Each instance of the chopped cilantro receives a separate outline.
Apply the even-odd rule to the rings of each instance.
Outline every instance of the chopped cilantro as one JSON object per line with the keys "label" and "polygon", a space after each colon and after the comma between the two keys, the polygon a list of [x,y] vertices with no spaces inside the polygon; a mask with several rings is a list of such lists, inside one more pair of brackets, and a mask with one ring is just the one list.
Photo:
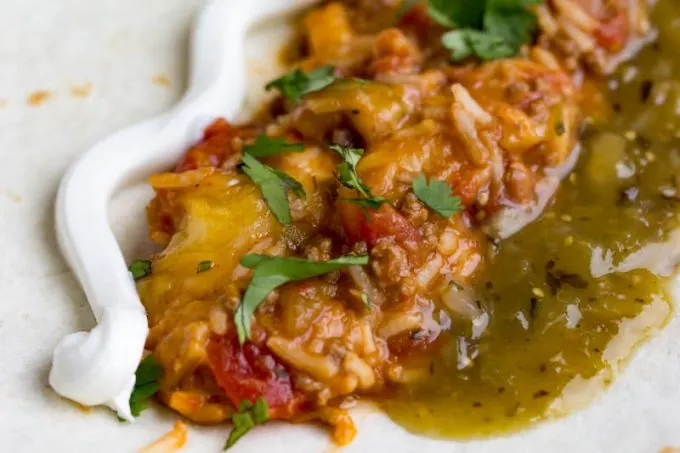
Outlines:
{"label": "chopped cilantro", "polygon": [[268,406],[266,401],[260,396],[256,401],[252,408],[253,418],[256,424],[261,424],[268,420]]}
{"label": "chopped cilantro", "polygon": [[380,207],[386,200],[381,197],[375,197],[375,199],[359,198],[342,198],[342,201],[357,205],[363,209],[367,208],[375,210],[379,209]]}
{"label": "chopped cilantro", "polygon": [[244,400],[239,403],[239,410],[232,415],[232,429],[223,450],[231,448],[235,443],[257,425],[263,424],[269,419],[268,412],[268,405],[265,399],[259,396],[254,404],[248,400]]}
{"label": "chopped cilantro", "polygon": [[134,280],[136,281],[150,275],[152,271],[152,264],[150,260],[145,260],[137,259],[131,263],[129,267],[129,271],[132,275]]}
{"label": "chopped cilantro", "polygon": [[254,145],[245,145],[243,151],[246,153],[254,157],[267,157],[281,153],[290,152],[299,152],[304,151],[305,148],[303,144],[299,143],[289,143],[282,137],[271,138],[265,135],[260,135],[255,140]]}
{"label": "chopped cilantro", "polygon": [[241,302],[235,314],[234,319],[240,343],[250,338],[250,331],[251,319],[257,308],[271,291],[291,281],[297,281],[329,273],[351,265],[363,265],[368,264],[368,256],[345,256],[324,262],[310,261],[302,259],[249,254],[243,257],[240,262],[242,266],[255,270]]}
{"label": "chopped cilantro", "polygon": [[201,273],[209,270],[213,268],[214,266],[214,262],[210,260],[200,261],[197,267],[197,273]]}
{"label": "chopped cilantro", "polygon": [[243,165],[242,169],[246,174],[259,188],[263,196],[269,207],[279,222],[285,225],[292,222],[288,198],[288,191],[291,190],[294,194],[300,198],[305,198],[305,191],[300,183],[282,171],[272,168],[261,163],[248,153],[243,153],[242,158]]}
{"label": "chopped cilantro", "polygon": [[527,8],[540,4],[544,0],[461,0],[457,1],[443,0],[429,0],[428,14],[434,21],[447,28],[455,28],[442,36],[442,44],[451,51],[452,60],[458,61],[474,55],[483,60],[490,60],[515,56],[523,45],[531,42],[537,27],[537,20],[535,14]]}
{"label": "chopped cilantro", "polygon": [[138,417],[142,411],[146,409],[148,400],[156,394],[159,389],[159,385],[158,381],[162,374],[163,369],[159,363],[155,361],[152,355],[147,355],[140,363],[135,375],[135,384],[129,401],[132,415]]}
{"label": "chopped cilantro", "polygon": [[478,29],[482,27],[484,11],[490,0],[458,0],[454,1],[448,0],[428,0],[428,13],[433,20],[443,26],[450,28],[456,27],[461,28],[469,28]]}
{"label": "chopped cilantro", "polygon": [[346,201],[365,207],[377,209],[387,200],[382,197],[373,195],[367,185],[361,181],[356,168],[360,159],[364,153],[363,149],[350,148],[336,145],[329,146],[329,148],[339,154],[342,158],[343,162],[337,166],[337,175],[340,182],[345,186],[358,192],[364,198],[354,199],[346,199]]}
{"label": "chopped cilantro", "polygon": [[464,29],[460,30],[454,30],[447,33],[442,37],[442,42],[451,52],[451,56],[454,61],[459,61],[471,56],[476,56],[484,60],[489,60],[510,57],[516,54],[517,50],[508,44],[504,38],[481,31],[470,29]]}
{"label": "chopped cilantro", "polygon": [[327,65],[306,73],[298,69],[270,82],[265,86],[266,90],[277,89],[286,97],[292,101],[297,103],[306,94],[322,90],[336,81],[334,75],[335,67]]}
{"label": "chopped cilantro", "polygon": [[461,202],[460,197],[452,195],[452,191],[450,187],[446,182],[432,179],[428,185],[425,175],[421,173],[413,181],[412,185],[414,193],[419,199],[433,210],[445,217],[450,217],[463,209]]}

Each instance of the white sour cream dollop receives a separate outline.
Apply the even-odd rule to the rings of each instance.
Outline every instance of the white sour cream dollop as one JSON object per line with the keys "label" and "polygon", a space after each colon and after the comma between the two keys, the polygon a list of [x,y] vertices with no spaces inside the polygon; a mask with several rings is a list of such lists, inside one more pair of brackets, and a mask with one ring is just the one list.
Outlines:
{"label": "white sour cream dollop", "polygon": [[129,399],[135,383],[135,372],[144,349],[139,346],[144,344],[148,331],[146,318],[143,312],[133,307],[124,308],[105,309],[97,326],[91,332],[78,332],[65,336],[55,348],[52,367],[49,377],[49,383],[60,395],[86,406],[104,405],[114,410],[122,418],[128,421],[134,420],[130,410]]}

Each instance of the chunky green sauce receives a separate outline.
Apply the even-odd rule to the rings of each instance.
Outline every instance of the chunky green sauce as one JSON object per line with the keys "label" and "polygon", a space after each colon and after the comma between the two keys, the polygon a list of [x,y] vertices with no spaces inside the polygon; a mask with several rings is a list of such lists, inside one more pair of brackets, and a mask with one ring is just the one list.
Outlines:
{"label": "chunky green sauce", "polygon": [[[672,0],[661,1],[655,7],[652,20],[659,32],[658,40],[647,47],[609,79],[609,99],[614,113],[604,124],[593,124],[584,131],[582,154],[573,174],[564,181],[556,199],[539,220],[511,238],[500,242],[483,283],[476,290],[490,310],[490,322],[481,338],[475,339],[469,322],[454,320],[448,345],[426,368],[428,376],[416,385],[405,386],[381,404],[393,419],[411,431],[429,435],[462,438],[495,434],[523,428],[540,419],[560,415],[582,406],[610,381],[634,348],[667,321],[672,312],[666,278],[640,267],[659,263],[659,250],[650,261],[643,256],[631,262],[629,256],[651,244],[672,240],[680,219],[680,59],[680,30],[672,26],[680,19],[680,4]],[[613,267],[630,262],[626,272],[613,271],[597,278],[590,272],[594,255]]]}

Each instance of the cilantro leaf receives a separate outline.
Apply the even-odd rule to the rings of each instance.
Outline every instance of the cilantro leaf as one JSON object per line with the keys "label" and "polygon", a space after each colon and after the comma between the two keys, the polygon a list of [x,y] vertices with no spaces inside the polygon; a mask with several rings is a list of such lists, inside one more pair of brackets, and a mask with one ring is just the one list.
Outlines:
{"label": "cilantro leaf", "polygon": [[455,61],[460,61],[474,54],[474,52],[470,43],[468,33],[471,30],[454,30],[442,35],[442,44],[451,51],[451,58]]}
{"label": "cilantro leaf", "polygon": [[428,13],[434,21],[448,28],[458,27],[459,28],[470,28],[477,29],[481,28],[483,24],[484,10],[487,0],[458,0],[454,1],[448,0],[429,0]]}
{"label": "cilantro leaf", "polygon": [[274,168],[270,168],[273,172],[279,179],[282,183],[286,189],[291,190],[297,197],[302,199],[306,198],[306,193],[301,183],[296,180],[284,172]]}
{"label": "cilantro leaf", "polygon": [[258,186],[263,196],[269,207],[279,222],[283,224],[290,224],[292,220],[290,213],[290,208],[287,194],[290,189],[294,194],[300,198],[305,198],[305,193],[301,184],[293,178],[281,171],[262,164],[248,153],[243,153],[242,158],[243,165],[242,169],[247,176]]}
{"label": "cilantro leaf", "polygon": [[517,56],[522,45],[530,43],[537,28],[537,19],[535,14],[527,8],[541,4],[543,0],[462,0],[455,2],[447,0],[429,0],[428,13],[433,20],[446,27],[456,29],[443,35],[442,40],[443,45],[452,51],[451,57],[455,62],[474,55],[484,60],[489,60]]}
{"label": "cilantro leaf", "polygon": [[146,409],[148,400],[156,394],[160,387],[158,381],[163,372],[162,366],[156,362],[152,355],[147,355],[140,363],[135,375],[135,384],[129,400],[132,415],[138,417],[142,411]]}
{"label": "cilantro leaf", "polygon": [[267,157],[281,153],[290,152],[299,152],[304,151],[305,148],[303,144],[299,143],[289,143],[282,137],[270,138],[265,135],[260,135],[255,140],[254,144],[244,146],[243,152],[255,157]]}
{"label": "cilantro leaf", "polygon": [[257,424],[261,424],[265,422],[269,419],[268,412],[268,405],[265,399],[259,396],[256,401],[252,408],[253,421]]}
{"label": "cilantro leaf", "polygon": [[206,261],[201,261],[197,266],[197,273],[201,273],[209,270],[213,268],[214,266],[214,262],[210,260],[204,260]]}
{"label": "cilantro leaf", "polygon": [[236,312],[234,318],[239,340],[241,343],[250,338],[250,329],[251,319],[257,308],[271,291],[289,282],[301,280],[325,274],[353,265],[363,265],[368,264],[368,256],[345,256],[325,262],[310,261],[302,259],[249,254],[243,257],[240,262],[242,266],[254,270],[250,283]]}
{"label": "cilantro leaf", "polygon": [[239,440],[253,428],[254,428],[255,424],[249,412],[237,412],[232,415],[232,429],[229,434],[227,441],[223,449],[226,450],[230,448]]}
{"label": "cilantro leaf", "polygon": [[354,204],[362,208],[367,208],[375,210],[379,209],[382,204],[387,201],[381,197],[376,197],[376,199],[358,198],[344,198],[341,200],[349,203]]}
{"label": "cilantro leaf", "polygon": [[287,98],[296,103],[306,94],[322,90],[336,81],[334,74],[335,69],[333,66],[327,65],[306,73],[298,69],[268,83],[265,87],[266,90],[277,89]]}
{"label": "cilantro leaf", "polygon": [[419,199],[433,210],[444,217],[450,217],[463,209],[461,202],[460,197],[452,195],[452,191],[448,184],[443,181],[435,180],[430,180],[429,186],[428,184],[425,175],[421,173],[414,179],[412,184],[414,193]]}
{"label": "cilantro leaf", "polygon": [[162,366],[156,361],[152,355],[147,355],[140,363],[135,374],[135,386],[139,385],[141,386],[156,382],[162,374],[163,370]]}
{"label": "cilantro leaf", "polygon": [[345,199],[347,201],[375,209],[379,208],[381,204],[388,201],[382,197],[373,195],[370,189],[359,177],[356,168],[360,159],[364,153],[363,149],[352,148],[335,145],[331,145],[329,148],[339,154],[343,158],[343,162],[337,166],[338,179],[344,186],[357,191],[365,199]]}
{"label": "cilantro leaf", "polygon": [[234,413],[231,420],[233,426],[223,450],[226,450],[230,448],[247,433],[256,426],[264,423],[269,420],[268,411],[269,411],[267,402],[264,398],[259,396],[254,404],[248,400],[244,400],[239,403],[239,411]]}
{"label": "cilantro leaf", "polygon": [[[494,35],[505,39],[509,46],[518,49],[522,45],[531,41],[537,26],[537,19],[535,14],[527,9],[522,1],[516,2],[514,7],[510,1],[495,0],[490,2],[484,18],[484,30],[493,31]],[[535,2],[536,5],[541,2]]]}
{"label": "cilantro leaf", "polygon": [[339,145],[330,145],[329,148],[339,154],[342,158],[345,163],[353,170],[355,169],[359,161],[362,157],[364,153],[364,149],[346,147]]}
{"label": "cilantro leaf", "polygon": [[454,30],[447,33],[442,37],[442,43],[452,52],[451,56],[454,61],[459,61],[471,56],[477,56],[484,60],[491,60],[510,57],[516,54],[517,50],[509,45],[506,40],[502,37],[471,29],[465,29],[461,30]]}
{"label": "cilantro leaf", "polygon": [[128,269],[132,276],[135,281],[139,280],[150,275],[152,271],[152,262],[148,260],[137,259],[131,263]]}
{"label": "cilantro leaf", "polygon": [[158,383],[151,383],[143,386],[135,387],[134,393],[131,395],[130,404],[131,413],[134,417],[138,417],[141,413],[143,411],[147,409],[147,403],[158,391],[160,387]]}

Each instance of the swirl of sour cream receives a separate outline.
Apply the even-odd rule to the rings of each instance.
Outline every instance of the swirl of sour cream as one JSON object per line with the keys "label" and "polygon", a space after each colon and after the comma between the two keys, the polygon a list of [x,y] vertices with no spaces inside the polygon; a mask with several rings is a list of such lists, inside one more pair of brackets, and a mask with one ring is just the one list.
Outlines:
{"label": "swirl of sour cream", "polygon": [[134,308],[104,309],[97,327],[89,332],[78,332],[65,336],[55,348],[52,367],[49,377],[49,383],[60,395],[88,406],[105,405],[116,411],[119,417],[133,422],[129,401],[135,382],[135,371],[139,363],[147,333],[147,324],[145,314]]}

